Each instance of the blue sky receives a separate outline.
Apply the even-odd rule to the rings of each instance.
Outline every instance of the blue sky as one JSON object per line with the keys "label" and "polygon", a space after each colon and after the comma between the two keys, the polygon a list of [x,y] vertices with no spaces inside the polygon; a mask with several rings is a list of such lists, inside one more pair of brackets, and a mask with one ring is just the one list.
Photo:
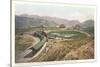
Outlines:
{"label": "blue sky", "polygon": [[34,14],[36,15],[45,16],[57,17],[71,20],[75,20],[84,21],[89,19],[93,19],[94,17],[94,8],[92,7],[81,7],[67,6],[67,3],[66,6],[59,6],[55,5],[57,6],[53,5],[45,5],[30,3],[32,4],[27,3],[23,4],[19,3],[15,3],[15,14],[19,15],[20,14],[28,14],[33,15],[31,14],[35,15]]}

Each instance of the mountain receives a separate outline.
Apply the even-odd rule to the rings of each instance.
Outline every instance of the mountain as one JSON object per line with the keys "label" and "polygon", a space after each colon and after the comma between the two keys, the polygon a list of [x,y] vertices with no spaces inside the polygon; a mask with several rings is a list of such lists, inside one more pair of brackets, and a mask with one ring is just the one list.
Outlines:
{"label": "mountain", "polygon": [[75,24],[79,24],[81,23],[77,20],[69,20],[55,17],[44,16],[32,15],[22,14],[24,15],[16,15],[15,18],[15,27],[18,28],[24,28],[35,27],[43,25],[47,27],[55,27],[61,24],[63,24],[67,27],[71,27],[77,25]]}
{"label": "mountain", "polygon": [[94,27],[94,20],[90,19],[92,20],[87,20],[82,23],[81,26],[81,27],[85,28],[90,27]]}
{"label": "mountain", "polygon": [[90,34],[91,34],[92,37],[94,37],[94,20],[90,19],[92,20],[87,20],[82,23],[81,25],[82,29]]}
{"label": "mountain", "polygon": [[56,17],[50,17],[46,16],[45,18],[45,16],[42,18],[53,21],[57,24],[59,25],[63,24],[67,27],[71,27],[76,25],[81,23],[77,20],[72,20],[64,19]]}
{"label": "mountain", "polygon": [[[16,28],[26,28],[31,27],[44,25],[45,26],[52,27],[56,26],[56,23],[53,22],[49,20],[50,21],[40,18],[42,17],[34,17],[20,16],[15,16],[15,22]],[[52,22],[52,23],[51,24],[51,22]]]}

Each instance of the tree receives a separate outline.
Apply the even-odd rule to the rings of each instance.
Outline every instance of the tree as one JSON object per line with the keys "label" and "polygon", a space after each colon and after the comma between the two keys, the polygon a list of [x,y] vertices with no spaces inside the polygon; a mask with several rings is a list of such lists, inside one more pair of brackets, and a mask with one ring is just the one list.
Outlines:
{"label": "tree", "polygon": [[63,24],[61,24],[60,23],[59,28],[64,28],[67,27]]}
{"label": "tree", "polygon": [[82,27],[78,24],[74,26],[74,29],[77,29],[78,30]]}

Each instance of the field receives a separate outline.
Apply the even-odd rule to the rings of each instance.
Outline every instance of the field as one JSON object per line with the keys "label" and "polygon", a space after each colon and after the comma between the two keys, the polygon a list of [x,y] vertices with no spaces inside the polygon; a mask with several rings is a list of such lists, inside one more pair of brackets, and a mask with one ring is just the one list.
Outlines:
{"label": "field", "polygon": [[94,37],[95,32],[94,28],[95,22],[95,18],[94,20],[95,14],[95,9],[92,5],[91,7],[85,6],[74,5],[60,4],[54,4],[42,3],[45,5],[43,5],[39,3],[31,3],[33,4],[27,3],[23,4],[19,3],[15,3],[15,10],[14,14],[15,28],[15,63],[26,63],[45,62],[61,61],[76,60],[94,59],[95,55],[94,50],[95,52],[94,45],[95,47],[94,43],[95,35]]}
{"label": "field", "polygon": [[[93,40],[94,41],[93,37],[91,37],[90,33],[87,33],[87,31],[79,30],[69,30],[65,28],[66,29],[58,28],[46,28],[45,30],[47,34],[48,38],[48,41],[46,42],[46,46],[41,52],[41,53],[34,58],[28,61],[24,61],[27,62],[36,62],[51,61],[69,60],[73,60],[86,59],[93,59],[94,57],[94,51],[92,50],[90,53],[89,50],[93,49],[94,49],[94,44]],[[17,55],[22,52],[27,48],[33,44],[34,44],[35,40],[34,40],[33,36],[31,36],[25,33],[27,32],[29,33],[34,32],[38,30],[39,32],[40,28],[32,28],[30,29],[25,29],[24,31],[22,30],[23,31],[19,30],[15,32],[17,32],[16,35],[16,59],[18,59]],[[62,36],[63,34],[64,36],[67,35],[67,36],[70,35],[73,34],[75,35],[73,36],[69,37],[71,36],[65,38],[65,37]],[[51,34],[53,33],[59,33],[60,35],[60,36],[54,35]],[[49,37],[53,37],[54,38],[49,38]],[[87,48],[89,49],[86,49]]]}

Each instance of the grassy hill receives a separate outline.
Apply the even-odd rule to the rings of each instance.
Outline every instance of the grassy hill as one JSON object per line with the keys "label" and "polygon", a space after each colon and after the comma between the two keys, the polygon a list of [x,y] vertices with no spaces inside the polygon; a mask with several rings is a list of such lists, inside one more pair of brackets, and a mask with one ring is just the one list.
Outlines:
{"label": "grassy hill", "polygon": [[63,24],[67,27],[71,27],[77,25],[75,24],[79,24],[81,23],[77,20],[69,20],[55,17],[44,16],[32,15],[16,15],[15,18],[15,27],[18,28],[23,28],[36,27],[43,25],[47,27],[55,27],[61,24]]}

